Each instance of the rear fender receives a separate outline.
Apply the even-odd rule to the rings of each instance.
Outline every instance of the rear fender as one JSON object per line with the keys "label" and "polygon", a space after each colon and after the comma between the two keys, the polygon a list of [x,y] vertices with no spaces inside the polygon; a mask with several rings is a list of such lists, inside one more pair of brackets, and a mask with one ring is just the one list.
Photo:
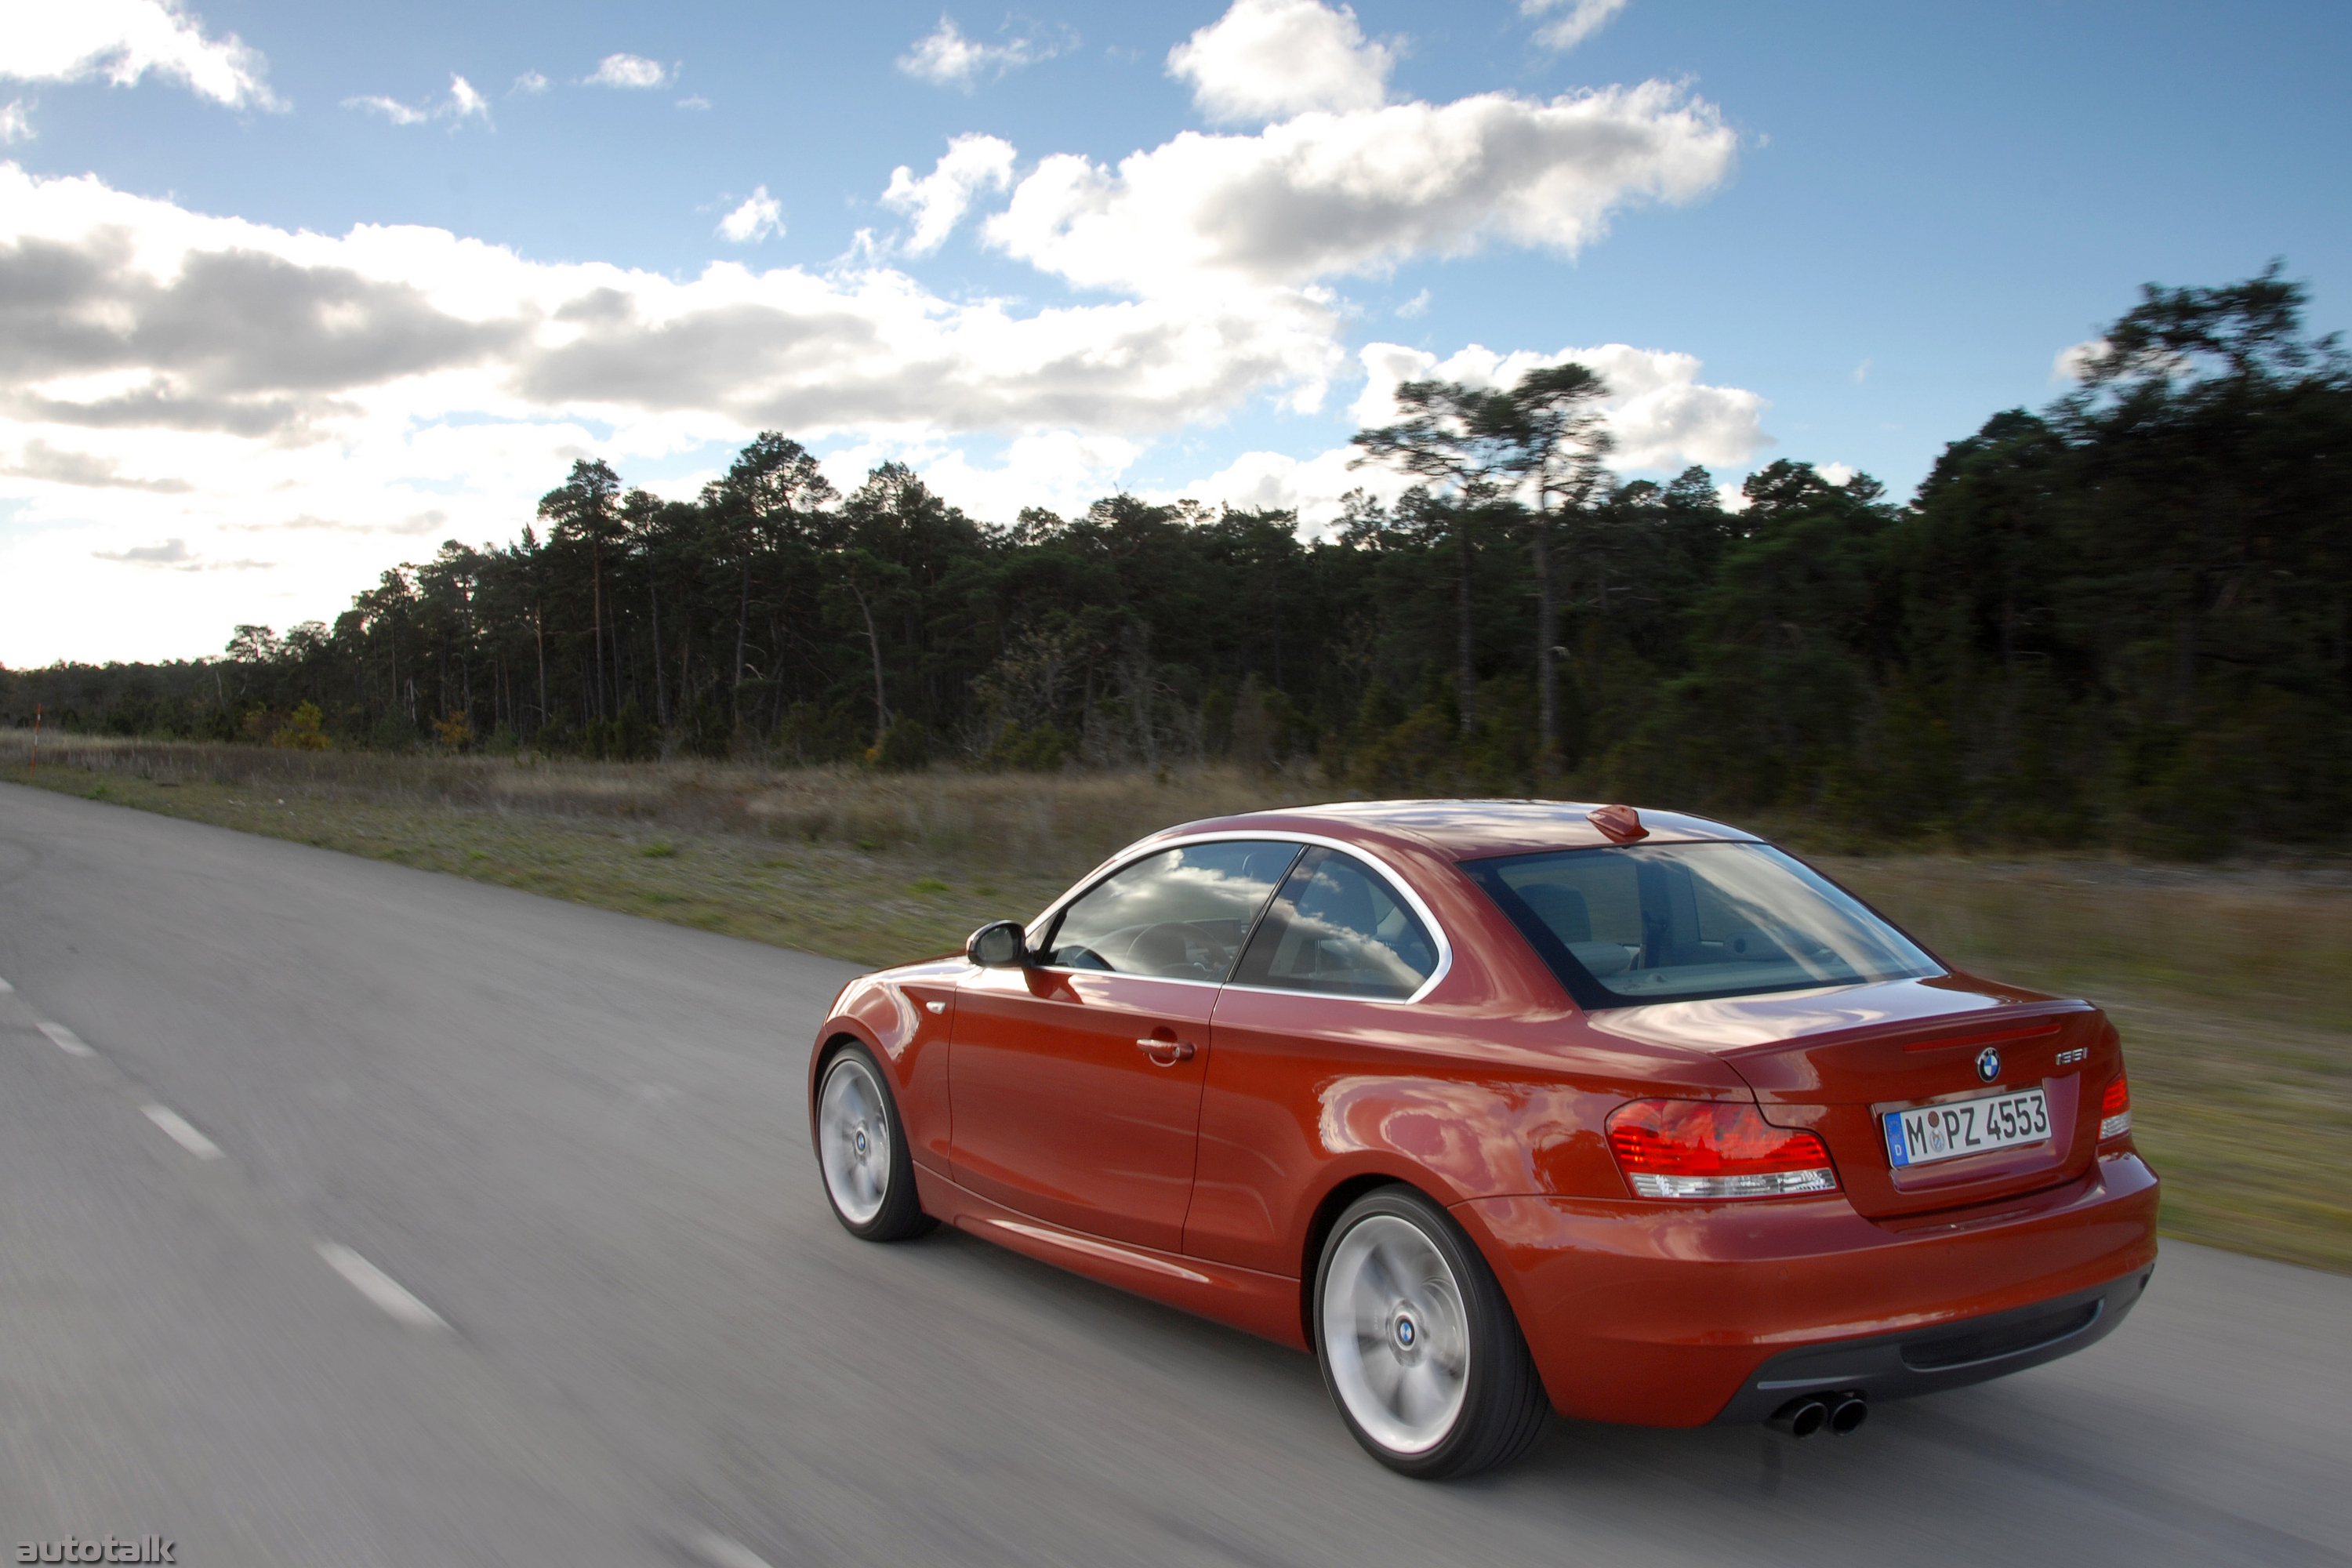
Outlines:
{"label": "rear fender", "polygon": [[[1321,1090],[1318,1131],[1328,1188],[1366,1168],[1391,1169],[1445,1205],[1487,1197],[1526,1195],[1620,1199],[1630,1195],[1606,1143],[1606,1118],[1648,1086],[1362,1075],[1333,1079]],[[1744,1089],[1685,1085],[1665,1090],[1678,1099],[1754,1100]]]}
{"label": "rear fender", "polygon": [[[1631,1197],[1606,1144],[1606,1116],[1635,1095],[1627,1085],[1364,1075],[1333,1079],[1322,1088],[1317,1130],[1320,1167],[1295,1239],[1303,1321],[1311,1311],[1314,1278],[1329,1229],[1345,1207],[1365,1191],[1392,1182],[1411,1186],[1455,1213],[1519,1310],[1517,1269],[1507,1265],[1487,1226],[1469,1219],[1464,1205],[1505,1196],[1622,1201]],[[1685,1085],[1673,1090],[1683,1098],[1753,1100],[1743,1091]]]}

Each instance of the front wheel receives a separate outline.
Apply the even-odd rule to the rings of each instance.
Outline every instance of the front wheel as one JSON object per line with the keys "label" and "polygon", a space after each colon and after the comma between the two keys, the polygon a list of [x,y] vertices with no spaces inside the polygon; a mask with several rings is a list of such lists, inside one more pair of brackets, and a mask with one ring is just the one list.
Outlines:
{"label": "front wheel", "polygon": [[828,1198],[841,1225],[862,1239],[886,1243],[922,1235],[936,1223],[919,1207],[910,1156],[884,1074],[863,1045],[852,1043],[839,1048],[825,1067],[818,1091],[814,1116],[817,1152]]}
{"label": "front wheel", "polygon": [[1357,1440],[1382,1464],[1417,1479],[1467,1475],[1516,1458],[1541,1434],[1548,1401],[1516,1319],[1484,1259],[1443,1208],[1410,1187],[1391,1186],[1364,1195],[1343,1212],[1326,1241],[1316,1279],[1314,1322],[1318,1355],[1327,1387]]}

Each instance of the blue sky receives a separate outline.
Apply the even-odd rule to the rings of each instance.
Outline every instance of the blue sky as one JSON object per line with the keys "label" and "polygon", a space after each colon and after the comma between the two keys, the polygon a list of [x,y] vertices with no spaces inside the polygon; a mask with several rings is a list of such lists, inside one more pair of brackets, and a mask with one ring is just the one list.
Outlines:
{"label": "blue sky", "polygon": [[[0,130],[15,169],[0,203],[0,308],[19,341],[63,344],[11,356],[0,416],[0,661],[201,654],[238,621],[330,617],[384,567],[457,538],[509,538],[573,455],[604,454],[632,480],[688,491],[770,418],[830,455],[845,485],[880,457],[902,457],[983,518],[1121,489],[1328,510],[1348,436],[1401,374],[1497,374],[1582,348],[1624,394],[1620,458],[1633,473],[1706,460],[1725,483],[1779,456],[1870,471],[1906,496],[1941,448],[2000,408],[2053,397],[2053,358],[2130,305],[2140,282],[2220,283],[2280,257],[2313,288],[2315,327],[2345,322],[2352,129],[2342,7],[2176,5],[1756,5],[1596,0],[1317,7],[1308,0],[1191,5],[800,7],[342,5],[89,0],[87,9],[0,5]],[[945,238],[919,245],[916,205],[883,194],[930,175],[954,139],[970,138]],[[40,258],[71,258],[81,292],[45,293]],[[1170,55],[1202,34],[1187,75]]]}

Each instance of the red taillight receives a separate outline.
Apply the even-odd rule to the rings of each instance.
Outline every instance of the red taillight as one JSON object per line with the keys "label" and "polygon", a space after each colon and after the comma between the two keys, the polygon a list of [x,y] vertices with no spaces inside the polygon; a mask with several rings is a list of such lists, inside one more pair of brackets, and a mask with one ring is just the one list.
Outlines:
{"label": "red taillight", "polygon": [[1631,1102],[1612,1112],[1606,1122],[1611,1151],[1637,1196],[1696,1199],[1764,1197],[1832,1191],[1839,1185],[1825,1146],[1814,1132],[1773,1127],[1752,1104],[1656,1100]]}
{"label": "red taillight", "polygon": [[2126,1076],[2120,1070],[2105,1089],[2102,1100],[2099,1140],[2105,1141],[2120,1137],[2131,1131],[2131,1121],[2129,1093]]}

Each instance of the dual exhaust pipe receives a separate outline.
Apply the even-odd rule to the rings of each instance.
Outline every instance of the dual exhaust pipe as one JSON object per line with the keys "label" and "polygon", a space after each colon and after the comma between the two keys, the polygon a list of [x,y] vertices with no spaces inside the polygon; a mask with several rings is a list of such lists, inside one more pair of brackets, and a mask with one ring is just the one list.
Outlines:
{"label": "dual exhaust pipe", "polygon": [[1807,1439],[1824,1429],[1836,1437],[1850,1435],[1863,1426],[1868,1416],[1866,1396],[1860,1391],[1843,1391],[1803,1396],[1790,1401],[1770,1416],[1768,1426],[1795,1439]]}

